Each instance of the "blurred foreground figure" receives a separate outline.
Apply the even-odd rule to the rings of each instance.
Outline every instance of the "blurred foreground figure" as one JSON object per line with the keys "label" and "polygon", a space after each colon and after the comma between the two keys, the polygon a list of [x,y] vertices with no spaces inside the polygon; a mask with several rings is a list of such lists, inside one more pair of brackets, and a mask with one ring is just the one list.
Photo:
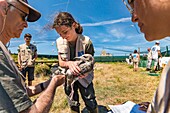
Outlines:
{"label": "blurred foreground figure", "polygon": [[[23,29],[27,27],[27,21],[29,22],[33,22],[39,19],[41,15],[38,11],[31,7],[26,0],[0,0],[0,112],[3,113],[48,113],[52,104],[56,88],[64,82],[65,77],[62,75],[55,76],[49,80],[39,84],[35,86],[26,87],[24,80],[25,78],[18,69],[11,57],[5,45],[9,42],[11,38],[19,38],[23,30]],[[38,94],[43,91],[44,89],[44,92],[36,99],[33,103],[29,97]]]}
{"label": "blurred foreground figure", "polygon": [[[138,26],[140,27],[141,32],[143,32],[145,36],[146,40],[150,41],[157,40],[170,36],[170,13],[170,0],[123,0],[126,6],[129,10],[132,15],[132,21],[134,22],[138,22]],[[159,85],[155,93],[153,100],[150,105],[147,111],[147,113],[170,113],[170,62],[169,62],[164,69],[162,73]]]}

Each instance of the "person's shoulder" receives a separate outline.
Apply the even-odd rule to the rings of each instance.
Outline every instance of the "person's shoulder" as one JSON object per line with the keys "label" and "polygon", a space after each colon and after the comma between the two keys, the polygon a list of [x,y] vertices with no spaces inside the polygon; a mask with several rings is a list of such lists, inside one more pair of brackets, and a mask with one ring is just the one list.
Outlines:
{"label": "person's shoulder", "polygon": [[91,41],[89,36],[79,34],[79,36],[83,42],[84,43],[88,44],[86,43],[92,43],[92,41]]}
{"label": "person's shoulder", "polygon": [[25,46],[27,44],[24,43],[22,44],[19,45],[21,46]]}
{"label": "person's shoulder", "polygon": [[58,37],[56,40],[56,41],[59,40],[63,40],[63,38],[62,37]]}
{"label": "person's shoulder", "polygon": [[157,45],[153,45],[152,48],[156,46]]}
{"label": "person's shoulder", "polygon": [[68,40],[61,38],[63,37],[60,37],[56,39],[56,42],[61,42],[66,41]]}
{"label": "person's shoulder", "polygon": [[86,40],[84,39],[89,40],[90,38],[90,37],[85,35],[79,34],[78,35],[80,38]]}
{"label": "person's shoulder", "polygon": [[90,39],[90,37],[86,35],[83,36],[87,39]]}
{"label": "person's shoulder", "polygon": [[67,40],[62,38],[63,37],[60,37],[56,39],[56,44],[59,45],[64,45],[62,44],[67,45],[68,43],[68,41]]}
{"label": "person's shoulder", "polygon": [[24,43],[22,44],[20,44],[19,47],[25,47],[27,45]]}
{"label": "person's shoulder", "polygon": [[30,46],[35,47],[37,46],[31,43]]}

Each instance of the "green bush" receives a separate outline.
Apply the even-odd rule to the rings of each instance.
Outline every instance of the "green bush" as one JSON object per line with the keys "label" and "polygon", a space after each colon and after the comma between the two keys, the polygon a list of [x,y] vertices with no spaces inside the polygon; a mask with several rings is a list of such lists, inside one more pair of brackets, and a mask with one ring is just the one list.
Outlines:
{"label": "green bush", "polygon": [[35,66],[35,75],[38,76],[49,76],[51,73],[50,67],[47,65],[43,63],[44,64],[39,64]]}

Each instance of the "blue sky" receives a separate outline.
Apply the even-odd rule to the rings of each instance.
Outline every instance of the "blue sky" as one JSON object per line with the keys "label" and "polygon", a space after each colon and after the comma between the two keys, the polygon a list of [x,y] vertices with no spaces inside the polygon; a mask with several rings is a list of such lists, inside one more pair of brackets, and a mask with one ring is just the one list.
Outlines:
{"label": "blue sky", "polygon": [[[57,55],[56,43],[55,40],[60,36],[53,30],[47,29],[46,26],[50,25],[53,21],[54,15],[61,11],[67,11],[72,14],[75,19],[82,25],[84,30],[83,34],[89,36],[94,44],[95,52],[95,56],[99,56],[104,49],[107,53],[111,53],[113,55],[127,55],[132,52],[136,49],[140,48],[140,51],[146,51],[147,48],[153,46],[155,42],[150,42],[146,41],[143,34],[139,30],[137,24],[132,23],[130,14],[122,2],[122,0],[28,0],[29,4],[30,4],[35,8],[40,11],[42,15],[40,19],[36,22],[32,23],[28,23],[28,28],[24,29],[23,33],[19,39],[12,39],[10,45],[9,49],[10,49],[12,53],[17,53],[17,49],[18,45],[24,43],[23,35],[26,33],[31,33],[33,37],[31,42],[37,45],[38,50],[38,54],[42,54]],[[166,38],[166,39],[160,41],[160,45],[163,51],[166,45],[169,46],[170,39]]]}

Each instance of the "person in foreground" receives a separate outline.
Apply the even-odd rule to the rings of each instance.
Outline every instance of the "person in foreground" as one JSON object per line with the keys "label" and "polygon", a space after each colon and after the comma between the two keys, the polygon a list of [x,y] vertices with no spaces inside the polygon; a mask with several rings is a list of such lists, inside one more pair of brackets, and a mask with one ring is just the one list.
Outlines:
{"label": "person in foreground", "polygon": [[[124,2],[132,14],[132,21],[134,22],[138,22],[138,26],[140,27],[141,32],[143,32],[147,41],[159,40],[168,36],[170,36],[170,21],[169,23],[170,17],[170,0],[128,0],[126,4],[124,0]],[[148,110],[147,108],[147,113],[170,113],[170,60],[162,72],[162,73],[159,85],[155,93],[153,100],[149,106]]]}
{"label": "person in foreground", "polygon": [[[95,93],[92,81],[94,76],[93,73],[93,67],[91,72],[90,72],[84,77],[83,78],[84,74],[81,73],[81,69],[78,65],[78,63],[75,58],[76,57],[80,57],[84,55],[88,55],[84,57],[92,56],[91,57],[94,55],[94,50],[92,42],[89,37],[82,35],[82,28],[79,23],[77,23],[70,13],[66,12],[60,12],[56,17],[54,21],[53,27],[61,37],[58,38],[56,43],[57,43],[58,54],[59,64],[62,68],[69,69],[73,75],[74,76],[82,76],[82,78],[80,78],[76,81],[71,83],[73,85],[69,87],[67,87],[69,83],[65,83],[65,92],[68,97],[68,100],[71,110],[72,113],[80,113],[80,108],[79,97],[78,90],[79,90],[83,100],[89,112],[90,113],[96,113],[98,112],[97,107],[97,102],[95,98]],[[67,81],[69,80],[68,78]]]}
{"label": "person in foreground", "polygon": [[[3,113],[48,113],[52,104],[54,96],[56,89],[59,85],[63,84],[65,77],[62,75],[55,76],[49,80],[46,81],[35,86],[26,87],[24,80],[25,78],[18,69],[11,57],[5,45],[9,42],[11,38],[19,38],[24,28],[28,27],[27,22],[33,22],[39,19],[41,15],[38,11],[31,7],[26,0],[0,0],[0,112]],[[41,92],[42,92],[36,100],[33,103],[29,97],[40,93]]]}

